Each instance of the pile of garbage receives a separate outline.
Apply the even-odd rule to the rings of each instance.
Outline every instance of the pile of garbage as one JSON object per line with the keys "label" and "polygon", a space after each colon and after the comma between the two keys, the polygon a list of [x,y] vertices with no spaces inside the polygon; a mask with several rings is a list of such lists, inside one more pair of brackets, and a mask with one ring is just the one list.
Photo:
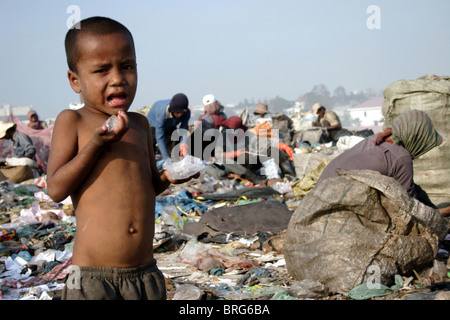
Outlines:
{"label": "pile of garbage", "polygon": [[49,300],[59,296],[64,285],[63,281],[70,269],[73,244],[73,240],[76,230],[76,223],[72,204],[68,201],[64,203],[55,203],[49,198],[43,185],[45,185],[45,176],[27,183],[15,184],[5,181],[0,182],[0,191],[1,195],[0,210],[0,298],[7,300],[36,300],[34,299]]}
{"label": "pile of garbage", "polygon": [[[245,187],[242,181],[216,180],[206,175],[199,179],[191,182],[186,186],[173,186],[167,194],[158,200],[166,204],[171,201],[180,205],[163,206],[156,225],[155,254],[159,267],[165,276],[169,299],[205,300],[209,299],[244,300],[275,300],[318,299],[322,300],[375,299],[416,299],[431,300],[450,299],[449,265],[447,263],[450,246],[450,234],[443,241],[435,258],[430,265],[422,269],[414,270],[411,275],[395,274],[394,284],[386,285],[381,283],[371,286],[370,281],[357,285],[347,292],[331,292],[325,284],[313,279],[294,279],[288,271],[285,256],[287,228],[296,209],[300,206],[305,197],[293,195],[291,186],[301,181],[279,181],[269,186]],[[181,203],[174,199],[184,199]]]}
{"label": "pile of garbage", "polygon": [[[297,174],[296,180],[280,179],[269,180],[266,185],[254,185],[236,177],[218,179],[204,174],[199,178],[182,185],[173,185],[156,198],[154,252],[158,266],[165,276],[168,299],[181,300],[269,300],[321,299],[326,300],[370,299],[450,299],[448,253],[450,249],[450,235],[440,244],[439,251],[431,264],[422,270],[414,270],[412,274],[395,276],[395,283],[371,286],[369,281],[357,286],[346,292],[332,292],[323,282],[313,279],[294,279],[286,267],[285,248],[288,227],[293,215],[314,185],[324,165],[340,152],[334,146],[312,146],[310,152],[297,151],[293,158]],[[0,183],[0,298],[6,300],[38,300],[60,299],[65,279],[69,275],[76,224],[75,215],[70,198],[61,203],[55,203],[47,196],[45,176],[38,179],[17,184],[4,181]]]}

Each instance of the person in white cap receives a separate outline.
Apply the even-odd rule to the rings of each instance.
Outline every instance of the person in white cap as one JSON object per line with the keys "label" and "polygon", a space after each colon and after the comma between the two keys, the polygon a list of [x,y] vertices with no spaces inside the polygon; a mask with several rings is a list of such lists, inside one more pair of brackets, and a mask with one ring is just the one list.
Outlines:
{"label": "person in white cap", "polygon": [[201,121],[206,116],[211,116],[214,120],[214,125],[215,129],[242,129],[245,131],[248,129],[247,126],[243,125],[242,120],[239,116],[232,116],[228,119],[225,114],[220,111],[221,106],[219,101],[211,94],[203,96],[204,110],[204,114],[200,115],[197,121]]}
{"label": "person in white cap", "polygon": [[[11,140],[13,148],[13,158],[6,161],[7,167],[2,169],[2,175],[7,178],[8,181],[12,183],[20,183],[26,180],[39,177],[40,173],[36,159],[36,150],[30,137],[24,133],[17,130],[15,123],[0,121],[0,139]],[[19,162],[15,162],[14,158],[28,158],[23,163],[23,159]]]}
{"label": "person in white cap", "polygon": [[224,110],[224,108],[221,104],[215,97],[215,96],[211,94],[208,94],[203,97],[202,101],[204,106],[204,114],[214,114],[220,116],[225,119],[227,119],[227,117],[223,110]]}
{"label": "person in white cap", "polygon": [[17,124],[3,121],[0,121],[0,139],[12,140],[13,146],[13,156],[19,158],[24,157],[29,158],[35,160],[36,150],[30,137],[24,133],[16,130],[16,125]]}

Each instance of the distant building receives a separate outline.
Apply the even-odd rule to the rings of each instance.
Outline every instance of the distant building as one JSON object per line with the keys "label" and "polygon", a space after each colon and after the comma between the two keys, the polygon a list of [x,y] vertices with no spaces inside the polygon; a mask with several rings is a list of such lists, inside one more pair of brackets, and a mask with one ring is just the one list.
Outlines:
{"label": "distant building", "polygon": [[0,120],[5,121],[9,120],[8,119],[8,118],[11,114],[20,119],[23,123],[28,123],[27,113],[34,108],[31,107],[33,106],[22,106],[12,107],[11,105],[7,104],[2,108],[0,108]]}
{"label": "distant building", "polygon": [[355,106],[349,109],[350,117],[355,120],[359,120],[360,126],[368,127],[375,126],[383,126],[384,118],[382,112],[382,105],[385,98],[374,98],[367,101],[361,104]]}

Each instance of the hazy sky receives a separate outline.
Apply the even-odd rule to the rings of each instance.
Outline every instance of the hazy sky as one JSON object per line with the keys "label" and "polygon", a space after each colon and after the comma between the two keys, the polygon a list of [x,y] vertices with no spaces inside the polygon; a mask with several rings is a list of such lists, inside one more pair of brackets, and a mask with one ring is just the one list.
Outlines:
{"label": "hazy sky", "polygon": [[[191,105],[200,105],[204,94],[213,93],[225,105],[248,99],[269,99],[278,95],[289,100],[294,100],[318,84],[325,84],[332,93],[337,86],[345,87],[347,92],[369,88],[382,90],[395,81],[402,79],[414,79],[426,74],[449,75],[450,71],[450,0],[415,1],[411,0],[309,0],[119,0],[82,0],[0,0],[0,108],[5,104],[16,106],[33,105],[42,118],[53,117],[79,99],[69,86],[63,41],[70,21],[77,12],[67,11],[70,5],[78,5],[81,19],[96,15],[107,16],[119,21],[128,27],[134,36],[138,65],[138,90],[131,111],[161,99],[167,99],[179,91],[187,94]],[[371,5],[380,10],[368,10]]]}

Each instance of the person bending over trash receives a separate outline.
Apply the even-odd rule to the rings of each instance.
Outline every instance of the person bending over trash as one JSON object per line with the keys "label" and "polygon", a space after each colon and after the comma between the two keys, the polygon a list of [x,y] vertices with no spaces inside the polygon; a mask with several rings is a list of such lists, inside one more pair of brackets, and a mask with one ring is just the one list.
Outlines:
{"label": "person bending over trash", "polygon": [[[229,127],[221,131],[215,130],[214,138],[211,137],[205,140],[214,141],[206,147],[203,153],[209,157],[209,152],[214,151],[214,165],[208,167],[208,173],[216,177],[223,177],[231,174],[235,174],[256,184],[265,184],[269,176],[281,178],[278,174],[278,165],[283,175],[287,175],[295,176],[295,172],[287,162],[290,162],[293,155],[292,149],[288,146],[280,142],[274,134],[273,128],[267,124],[249,130],[246,126],[242,124],[242,119],[236,116],[232,116],[227,120],[233,120],[228,122]],[[269,166],[276,171],[272,174],[262,174],[262,168]],[[214,119],[210,118],[207,122],[214,128]],[[201,118],[205,123],[209,114]],[[203,133],[206,134],[211,130],[207,130]]]}
{"label": "person bending over trash", "polygon": [[[425,112],[417,110],[410,110],[399,115],[393,122],[391,128],[387,128],[384,132],[374,135],[368,137],[350,149],[341,154],[331,161],[325,168],[318,181],[337,176],[336,169],[360,170],[365,169],[377,171],[384,175],[394,178],[405,188],[409,195],[420,201],[426,205],[437,209],[437,207],[432,203],[427,194],[420,186],[415,184],[413,180],[413,160],[434,148],[443,144],[444,140],[435,129],[431,120]],[[438,209],[444,215],[449,209]]]}
{"label": "person bending over trash", "polygon": [[26,180],[39,177],[40,172],[36,157],[36,149],[31,138],[26,134],[17,130],[17,127],[15,123],[0,121],[0,139],[12,140],[13,157],[1,162],[0,175],[2,180],[6,179],[12,183],[20,183]]}
{"label": "person bending over trash", "polygon": [[323,106],[319,104],[314,104],[312,112],[317,115],[316,119],[312,123],[312,127],[322,127],[326,129],[321,139],[323,143],[334,142],[335,144],[337,140],[336,137],[337,133],[342,129],[341,123],[339,118],[334,111],[328,110]]}
{"label": "person bending over trash", "polygon": [[[80,22],[81,29],[73,28],[66,33],[65,46],[69,68],[68,77],[72,89],[83,96],[85,106],[77,110],[63,110],[58,116],[55,123],[48,168],[48,194],[56,202],[60,202],[70,195],[74,205],[77,223],[77,230],[72,258],[76,279],[68,278],[63,293],[63,299],[166,299],[166,293],[163,275],[157,267],[153,255],[153,244],[155,209],[155,197],[173,183],[185,182],[191,179],[173,180],[166,171],[157,172],[149,124],[146,117],[134,112],[127,112],[135,96],[137,85],[136,57],[133,37],[127,28],[115,20],[103,17],[91,17]],[[118,118],[115,126],[107,126],[105,122],[114,115]]]}
{"label": "person bending over trash", "polygon": [[[185,157],[188,153],[186,139],[188,138],[183,134],[188,132],[188,124],[190,119],[191,113],[188,107],[189,102],[187,97],[182,92],[174,95],[171,99],[164,100],[160,100],[154,103],[148,113],[147,118],[150,124],[153,138],[153,147],[156,151],[158,148],[163,160],[169,159],[176,144],[180,143],[180,157]],[[180,140],[178,141],[172,139],[172,134],[176,129],[181,129],[185,132],[180,132]]]}
{"label": "person bending over trash", "polygon": [[35,156],[36,154],[36,149],[33,144],[32,139],[26,134],[17,130],[17,127],[15,123],[0,121],[0,139],[4,139],[11,140],[13,144],[13,156],[19,158],[23,157],[31,159],[36,160]]}

